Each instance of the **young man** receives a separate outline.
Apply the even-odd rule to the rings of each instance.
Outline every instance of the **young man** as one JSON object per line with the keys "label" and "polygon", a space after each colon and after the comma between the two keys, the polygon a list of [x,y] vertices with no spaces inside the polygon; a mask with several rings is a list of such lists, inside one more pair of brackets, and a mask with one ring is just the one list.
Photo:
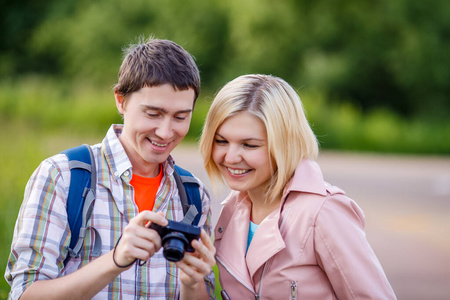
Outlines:
{"label": "young man", "polygon": [[[10,299],[17,299],[154,299],[198,299],[214,297],[214,277],[211,269],[215,262],[214,258],[215,250],[209,237],[211,231],[210,216],[210,198],[202,183],[200,187],[202,202],[201,218],[198,225],[202,227],[201,239],[192,241],[195,253],[185,255],[181,261],[172,264],[164,258],[161,249],[161,238],[155,230],[148,228],[152,222],[165,227],[169,220],[181,221],[184,216],[174,176],[174,162],[170,154],[188,132],[195,101],[199,95],[200,81],[198,69],[193,59],[183,48],[171,41],[151,39],[147,42],[132,46],[128,51],[119,72],[119,81],[115,88],[115,99],[116,105],[124,120],[123,125],[112,125],[102,143],[92,146],[97,174],[96,197],[80,256],[66,261],[71,236],[66,208],[71,175],[67,157],[62,153],[44,160],[30,178],[26,188],[24,200],[17,221],[5,277],[11,286]],[[101,255],[95,258],[94,244],[96,239],[101,239]]]}

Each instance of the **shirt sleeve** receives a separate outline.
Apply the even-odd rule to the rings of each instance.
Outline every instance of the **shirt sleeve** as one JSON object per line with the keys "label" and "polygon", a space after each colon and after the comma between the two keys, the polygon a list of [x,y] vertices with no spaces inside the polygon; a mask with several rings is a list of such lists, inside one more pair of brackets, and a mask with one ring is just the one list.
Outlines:
{"label": "shirt sleeve", "polygon": [[326,273],[336,294],[338,299],[397,299],[375,254],[367,241],[364,229],[365,219],[363,212],[355,202],[346,196],[338,194],[330,196],[324,204],[317,217],[315,231],[315,247],[319,264]]}
{"label": "shirt sleeve", "polygon": [[55,159],[64,160],[65,155],[57,155],[42,162],[32,175],[27,183],[23,200],[15,226],[13,240],[5,274],[5,278],[11,286],[10,299],[18,299],[29,285],[38,280],[54,279],[60,276],[63,268],[63,261],[67,253],[66,247],[69,243],[69,233],[66,209],[66,200],[68,192],[68,182],[70,174],[68,167],[67,159],[59,167]]}

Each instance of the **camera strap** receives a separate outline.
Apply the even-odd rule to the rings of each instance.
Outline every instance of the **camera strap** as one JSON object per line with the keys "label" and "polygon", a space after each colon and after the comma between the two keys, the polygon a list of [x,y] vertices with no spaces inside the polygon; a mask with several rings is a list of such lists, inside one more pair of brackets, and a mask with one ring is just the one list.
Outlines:
{"label": "camera strap", "polygon": [[183,169],[177,165],[174,165],[174,170],[173,174],[176,182],[180,198],[181,203],[183,208],[184,218],[181,222],[186,224],[193,225],[198,225],[199,220],[201,215],[199,212],[202,208],[202,202],[201,197],[199,191],[199,184],[195,177],[189,172]]}
{"label": "camera strap", "polygon": [[197,207],[196,209],[195,205],[190,205],[190,206],[182,221],[180,222],[182,223],[191,225],[195,217],[197,216],[198,212]]}

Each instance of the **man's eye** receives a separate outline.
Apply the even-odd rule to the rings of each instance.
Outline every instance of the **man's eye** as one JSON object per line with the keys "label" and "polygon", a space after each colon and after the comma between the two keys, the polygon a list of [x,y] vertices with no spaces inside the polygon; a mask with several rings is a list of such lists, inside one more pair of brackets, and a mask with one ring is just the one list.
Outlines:
{"label": "man's eye", "polygon": [[147,112],[147,115],[150,117],[155,118],[153,117],[157,117],[160,115],[157,113]]}

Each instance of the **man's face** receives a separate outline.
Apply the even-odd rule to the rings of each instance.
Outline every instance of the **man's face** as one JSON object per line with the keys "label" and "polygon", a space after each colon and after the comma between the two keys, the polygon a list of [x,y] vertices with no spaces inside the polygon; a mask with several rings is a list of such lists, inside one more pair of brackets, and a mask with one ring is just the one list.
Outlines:
{"label": "man's face", "polygon": [[192,113],[195,94],[194,90],[190,89],[182,91],[177,91],[169,84],[165,84],[160,86],[150,87],[145,87],[129,95],[125,103],[120,95],[115,94],[117,107],[124,119],[124,129],[119,139],[124,147],[133,166],[133,172],[139,175],[149,177],[153,177],[157,175],[159,171],[159,164],[163,163],[168,157],[174,148],[180,143],[187,133],[189,129]]}

